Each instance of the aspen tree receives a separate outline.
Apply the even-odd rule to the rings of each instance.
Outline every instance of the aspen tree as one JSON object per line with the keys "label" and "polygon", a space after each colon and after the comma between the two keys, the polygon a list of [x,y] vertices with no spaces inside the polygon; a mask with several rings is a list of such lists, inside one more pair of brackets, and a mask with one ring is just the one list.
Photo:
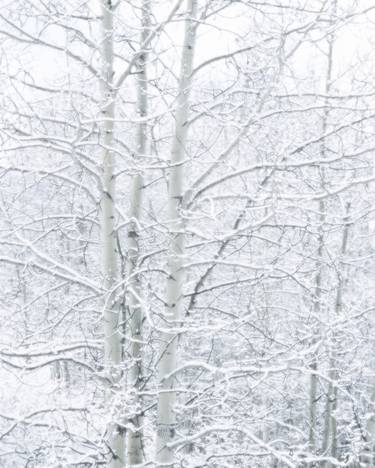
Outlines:
{"label": "aspen tree", "polygon": [[[326,400],[325,416],[322,451],[324,455],[328,450],[330,451],[329,455],[333,458],[337,458],[337,424],[335,412],[337,410],[338,402],[338,391],[337,382],[335,383],[338,377],[337,364],[335,356],[336,350],[332,349],[329,365],[329,382]],[[344,282],[341,271],[338,277],[338,281],[334,311],[336,317],[339,315],[342,309],[342,297]],[[347,207],[347,212],[344,219],[345,223],[343,230],[341,249],[341,256],[343,257],[346,253],[347,249],[349,226],[348,222],[350,205],[348,202]],[[327,468],[333,468],[334,466],[331,461],[326,463]],[[342,263],[340,268],[343,268]]]}
{"label": "aspen tree", "polygon": [[[113,6],[111,0],[102,0],[102,49],[103,71],[101,79],[102,95],[103,100],[101,137],[102,141],[102,190],[100,204],[100,216],[103,284],[107,293],[104,305],[104,359],[106,372],[111,385],[106,392],[106,404],[110,413],[117,410],[113,405],[113,401],[121,381],[122,338],[120,328],[120,311],[114,290],[117,280],[117,259],[115,225],[115,199],[114,156],[112,151],[115,111],[115,105],[113,83],[113,63],[114,59],[113,42]],[[112,414],[113,419],[108,426],[107,431],[109,452],[108,468],[120,468],[124,466],[124,455],[125,448],[123,427],[121,427],[118,415]]]}
{"label": "aspen tree", "polygon": [[158,400],[156,446],[156,460],[159,466],[168,467],[174,465],[174,451],[167,445],[174,439],[175,433],[176,417],[174,413],[174,405],[176,397],[174,390],[174,376],[169,375],[176,369],[177,361],[177,348],[178,334],[173,330],[178,327],[181,316],[183,302],[182,289],[182,261],[184,250],[183,218],[181,213],[183,196],[183,174],[185,154],[185,147],[188,128],[187,124],[189,105],[189,98],[192,81],[192,70],[197,26],[195,22],[197,11],[197,0],[188,0],[187,16],[185,24],[184,42],[182,52],[178,94],[175,121],[175,131],[171,149],[170,168],[168,183],[168,211],[169,233],[168,270],[169,276],[167,280],[165,319],[163,326],[166,330],[160,335],[160,346],[158,368],[159,393]]}
{"label": "aspen tree", "polygon": [[[319,200],[319,207],[318,248],[317,257],[319,262],[315,279],[314,315],[316,320],[319,320],[319,315],[321,310],[322,290],[322,264],[325,240],[324,231],[324,227],[326,216],[326,204],[324,200]],[[309,433],[309,443],[312,451],[316,451],[316,440],[315,435],[317,423],[317,387],[318,381],[317,381],[318,359],[315,350],[311,366],[309,405],[310,410],[309,421],[310,428]],[[334,37],[331,33],[328,38],[328,43],[327,64],[325,77],[324,90],[326,97],[324,101],[325,106],[322,121],[322,132],[323,136],[327,131],[329,114],[328,97],[331,89]],[[326,157],[325,141],[323,140],[320,147],[320,156],[323,161]],[[325,171],[324,166],[321,171],[322,184],[324,185]],[[335,1],[332,5],[331,22],[336,8]]]}
{"label": "aspen tree", "polygon": [[[129,375],[129,382],[134,391],[134,398],[135,414],[132,421],[132,427],[128,430],[127,445],[127,462],[130,466],[141,464],[143,460],[142,417],[139,413],[141,402],[138,394],[142,381],[142,347],[141,343],[142,337],[142,305],[140,301],[142,290],[139,276],[137,272],[139,257],[139,235],[140,215],[144,185],[144,178],[142,173],[138,172],[132,182],[130,209],[130,222],[127,234],[127,245],[128,249],[127,260],[127,276],[129,283],[127,298],[127,309],[130,332],[132,365]],[[146,69],[147,55],[146,48],[139,56],[137,70],[137,115],[141,122],[137,125],[136,144],[136,157],[141,163],[147,149],[147,125],[143,119],[147,116],[147,73]],[[145,43],[149,32],[151,0],[143,0],[142,9],[142,19],[140,45]]]}

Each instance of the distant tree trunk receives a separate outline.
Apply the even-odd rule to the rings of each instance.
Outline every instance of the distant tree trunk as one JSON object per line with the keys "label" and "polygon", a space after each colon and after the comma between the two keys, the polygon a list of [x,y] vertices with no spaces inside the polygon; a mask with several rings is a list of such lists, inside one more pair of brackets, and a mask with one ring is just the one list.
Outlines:
{"label": "distant tree trunk", "polygon": [[176,395],[173,389],[175,378],[168,376],[176,369],[177,361],[177,345],[178,335],[172,329],[178,327],[181,318],[182,300],[182,259],[184,251],[183,219],[181,213],[181,206],[183,194],[183,174],[189,100],[196,31],[197,0],[188,0],[188,14],[185,25],[184,47],[183,47],[177,104],[175,133],[172,145],[170,167],[168,193],[168,211],[169,233],[170,239],[168,257],[168,271],[169,275],[167,280],[165,321],[162,325],[164,329],[170,328],[170,331],[164,331],[160,337],[160,348],[158,366],[158,375],[159,389],[157,419],[156,452],[156,460],[159,466],[166,467],[174,466],[174,451],[166,445],[174,439],[176,419],[174,412],[174,406]]}
{"label": "distant tree trunk", "polygon": [[[326,403],[325,424],[323,436],[323,444],[322,451],[324,455],[330,447],[330,455],[333,459],[337,457],[337,423],[335,415],[338,404],[338,397],[337,380],[338,376],[336,359],[335,354],[335,349],[333,349],[329,365],[329,376],[330,380],[327,395]],[[340,273],[339,275],[338,282],[335,306],[335,316],[337,317],[340,313],[342,309],[342,298],[343,288],[345,280]],[[345,255],[347,248],[348,232],[349,228],[348,223],[348,215],[350,207],[350,203],[347,206],[347,214],[345,218],[346,223],[344,227],[341,249],[341,256]],[[327,468],[332,468],[335,466],[330,462],[326,463]]]}
{"label": "distant tree trunk", "polygon": [[[318,367],[318,357],[315,350],[310,365],[311,372],[310,381],[309,404],[309,442],[310,450],[314,453],[316,452],[317,408],[317,391],[318,379],[316,374]],[[315,279],[315,285],[314,304],[313,308],[314,312],[314,319],[318,324],[321,307],[321,303],[322,293],[321,289],[322,277],[322,262],[324,246],[324,232],[325,210],[325,205],[323,201],[319,201],[319,226],[318,249],[317,256],[319,264],[317,266],[317,271]],[[317,326],[314,325],[314,343],[318,338],[318,331]],[[315,465],[309,464],[310,468]]]}
{"label": "distant tree trunk", "polygon": [[[142,336],[142,305],[140,301],[142,290],[139,276],[137,272],[139,260],[139,223],[144,181],[142,172],[138,172],[133,181],[131,196],[130,215],[130,222],[127,237],[128,246],[127,265],[127,276],[129,283],[127,298],[127,307],[131,340],[130,346],[131,350],[132,365],[129,376],[129,384],[135,391],[134,401],[135,413],[132,419],[132,428],[128,430],[127,447],[127,461],[130,466],[141,464],[143,460],[143,439],[142,426],[141,403],[139,396],[139,392],[142,381],[142,348],[141,344]],[[146,69],[147,51],[143,50],[138,60],[137,79],[137,118],[144,118],[147,114],[147,73]],[[136,156],[141,163],[147,149],[147,125],[143,120],[138,124],[136,140]],[[151,0],[143,0],[142,11],[142,27],[140,44],[144,44],[149,33]]]}
{"label": "distant tree trunk", "polygon": [[[316,442],[315,438],[316,426],[317,380],[317,376],[312,372],[310,386],[310,429],[309,438],[311,450],[316,452]],[[325,95],[328,96],[331,88],[333,57],[333,50],[334,38],[331,33],[328,40],[328,47],[327,66],[324,87]],[[320,222],[319,233],[318,260],[322,260],[324,245],[324,225],[326,214],[326,208],[325,203],[322,199],[319,203]],[[316,277],[315,292],[315,300],[314,311],[315,315],[319,315],[321,308],[321,287],[322,277],[321,265],[319,265]],[[327,96],[325,99],[325,108],[322,121],[322,136],[327,132],[329,112],[329,104]],[[320,149],[320,156],[323,161],[326,157],[326,153],[325,140],[323,139]],[[311,367],[314,372],[317,371],[318,365],[317,355],[314,355]],[[333,18],[337,3],[333,0],[332,5],[332,13],[331,18]],[[322,186],[325,180],[324,168],[321,169]]]}
{"label": "distant tree trunk", "polygon": [[373,468],[375,465],[374,449],[375,443],[374,445],[375,437],[375,417],[374,413],[375,401],[375,384],[372,380],[372,390],[370,396],[370,400],[371,406],[370,410],[371,414],[366,423],[366,449],[365,453],[361,458],[361,463],[362,461],[361,467],[368,468]]}
{"label": "distant tree trunk", "polygon": [[[318,365],[317,364],[317,358],[315,350],[310,365],[311,372],[310,381],[309,404],[309,442],[310,450],[315,454],[316,444],[316,416],[317,408],[316,410],[317,394],[317,377],[316,373]],[[318,265],[318,270],[315,281],[314,314],[316,315],[320,312],[321,290],[321,265]],[[321,259],[323,250],[323,237],[320,233],[318,252],[318,259]],[[311,468],[313,465],[310,465]]]}
{"label": "distant tree trunk", "polygon": [[113,83],[113,9],[111,0],[102,0],[102,32],[103,36],[102,47],[103,70],[101,79],[103,104],[101,119],[101,142],[103,150],[102,163],[102,191],[100,203],[100,214],[102,266],[103,285],[107,294],[105,298],[103,313],[104,327],[104,353],[105,369],[111,385],[106,394],[107,413],[112,415],[112,420],[107,429],[108,445],[110,452],[107,467],[112,468],[122,468],[124,464],[124,434],[120,422],[121,418],[113,407],[113,396],[119,384],[121,377],[122,341],[119,324],[120,318],[120,310],[113,290],[117,280],[117,260],[115,226],[115,192],[114,169],[114,157],[112,152],[115,109]]}
{"label": "distant tree trunk", "polygon": [[[337,387],[331,382],[337,379],[336,362],[334,354],[336,350],[332,350],[332,354],[329,363],[329,377],[331,381],[329,384],[326,398],[325,415],[323,432],[322,451],[322,455],[329,455],[335,458],[337,454],[337,427],[336,420],[333,415],[337,405]],[[328,96],[331,90],[332,80],[333,58],[334,46],[335,38],[333,33],[329,33],[328,39],[327,66],[325,80],[325,108],[322,125],[322,133],[325,134],[327,132],[329,115],[329,103]],[[341,306],[342,285],[339,279],[336,296],[335,314],[339,313]],[[344,254],[346,249],[348,225],[344,225],[343,238],[341,249],[341,253]],[[332,0],[331,5],[331,24],[335,18],[337,9],[336,0]],[[321,155],[322,159],[326,158],[326,148],[324,140],[321,146]],[[331,462],[325,462],[323,466],[332,467]]]}

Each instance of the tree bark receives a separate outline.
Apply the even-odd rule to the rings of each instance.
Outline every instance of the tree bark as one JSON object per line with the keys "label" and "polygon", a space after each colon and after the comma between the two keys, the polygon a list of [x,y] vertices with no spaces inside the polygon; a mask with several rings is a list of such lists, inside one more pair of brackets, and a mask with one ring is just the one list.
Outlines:
{"label": "tree bark", "polygon": [[176,394],[174,390],[174,377],[169,375],[176,369],[177,361],[177,348],[178,334],[172,329],[178,327],[183,303],[182,290],[182,260],[184,252],[184,245],[183,220],[181,211],[183,195],[183,175],[185,152],[185,146],[188,127],[187,123],[192,69],[195,44],[196,26],[197,0],[188,0],[188,10],[186,22],[179,83],[179,90],[177,104],[175,133],[172,145],[168,186],[168,209],[169,229],[168,274],[166,293],[166,306],[163,326],[165,330],[160,337],[160,348],[158,364],[158,381],[159,387],[157,421],[156,450],[156,460],[159,467],[172,467],[174,463],[174,452],[167,445],[174,440],[176,420],[174,409]]}
{"label": "tree bark", "polygon": [[[127,306],[130,334],[130,352],[132,360],[132,365],[129,375],[129,383],[134,393],[134,415],[131,421],[131,427],[128,431],[127,442],[127,461],[130,467],[141,464],[144,458],[143,447],[142,416],[142,403],[138,393],[142,384],[142,326],[143,312],[140,300],[142,293],[140,278],[137,272],[139,260],[139,239],[140,213],[142,202],[144,180],[142,172],[138,172],[133,181],[131,194],[130,215],[130,222],[127,234],[128,250],[126,271],[128,280]],[[139,58],[137,70],[137,113],[139,118],[145,118],[147,114],[147,72],[146,68],[147,56],[147,51],[143,50]],[[147,124],[143,120],[137,126],[136,147],[136,158],[141,162],[147,150]],[[140,44],[144,44],[149,33],[151,0],[143,0],[142,9],[142,27]]]}
{"label": "tree bark", "polygon": [[[337,406],[337,387],[331,382],[337,379],[336,362],[334,354],[336,350],[332,350],[333,354],[329,360],[329,377],[331,380],[329,384],[326,398],[325,413],[322,448],[322,455],[328,455],[327,451],[334,459],[337,455],[337,428],[336,419],[332,415]],[[327,65],[325,80],[325,95],[328,96],[331,90],[332,80],[333,60],[334,44],[335,40],[334,33],[328,34],[328,42]],[[323,118],[322,129],[324,135],[327,132],[329,116],[329,102],[326,96],[325,103],[325,109]],[[339,313],[341,306],[342,283],[339,281],[336,294],[335,314]],[[332,24],[336,14],[337,7],[336,0],[332,0],[331,5],[331,14],[330,23]],[[345,254],[347,239],[347,224],[344,228],[341,253]],[[326,149],[324,141],[321,147],[321,154],[323,160],[326,156]],[[332,467],[331,462],[325,462],[323,466]]]}
{"label": "tree bark", "polygon": [[[317,375],[312,372],[310,382],[310,430],[309,437],[310,447],[313,452],[316,451],[316,442],[315,437],[316,421],[317,384]],[[327,66],[324,85],[325,91],[325,95],[328,96],[331,89],[333,54],[333,48],[334,38],[331,33],[328,40],[328,47]],[[319,237],[318,258],[321,262],[323,256],[324,242],[324,226],[326,214],[325,215],[326,208],[325,203],[322,199],[319,203],[320,222],[319,231]],[[321,292],[322,272],[321,265],[319,265],[316,277],[314,312],[316,316],[319,315],[321,308]],[[327,132],[329,112],[328,105],[328,99],[326,96],[325,103],[325,108],[322,121],[322,136]],[[320,147],[320,156],[323,161],[326,157],[326,150],[324,139]],[[311,365],[312,371],[317,371],[318,365],[318,359],[315,354]],[[324,167],[321,171],[322,187],[325,183],[325,178]],[[332,7],[332,13],[331,18],[333,18],[336,5],[335,0],[333,0]]]}
{"label": "tree bark", "polygon": [[106,376],[111,383],[106,392],[106,407],[112,419],[107,428],[107,441],[109,452],[107,467],[112,468],[122,468],[124,464],[124,432],[121,426],[121,415],[116,415],[116,409],[114,404],[115,396],[119,386],[121,378],[122,340],[119,323],[120,319],[120,310],[114,291],[117,280],[117,258],[115,228],[115,199],[114,158],[112,150],[115,110],[113,79],[113,9],[111,0],[102,0],[102,53],[103,67],[101,80],[102,96],[103,105],[101,119],[102,170],[101,178],[102,190],[100,205],[101,252],[102,260],[103,285],[106,293],[103,310],[104,332],[104,360]]}
{"label": "tree bark", "polygon": [[[338,377],[337,364],[335,356],[335,349],[333,349],[329,365],[329,376],[330,380],[327,395],[326,403],[325,424],[323,438],[323,444],[322,451],[324,455],[330,448],[330,455],[333,459],[337,457],[337,423],[335,415],[338,404],[338,394],[337,381]],[[345,279],[339,274],[336,298],[335,307],[335,318],[339,316],[342,309],[342,296]],[[348,220],[350,205],[348,202],[347,207],[347,214],[345,218],[346,223],[344,227],[341,249],[341,256],[345,255],[347,249],[348,233],[349,229]],[[332,468],[335,466],[330,462],[326,463],[327,468]]]}

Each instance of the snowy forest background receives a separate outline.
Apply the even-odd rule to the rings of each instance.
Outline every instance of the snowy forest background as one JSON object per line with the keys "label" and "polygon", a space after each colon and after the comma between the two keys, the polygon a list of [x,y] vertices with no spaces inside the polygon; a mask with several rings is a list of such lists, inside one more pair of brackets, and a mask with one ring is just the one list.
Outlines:
{"label": "snowy forest background", "polygon": [[0,0],[0,466],[5,468],[124,467],[202,468],[375,467],[375,174],[375,5],[365,0]]}

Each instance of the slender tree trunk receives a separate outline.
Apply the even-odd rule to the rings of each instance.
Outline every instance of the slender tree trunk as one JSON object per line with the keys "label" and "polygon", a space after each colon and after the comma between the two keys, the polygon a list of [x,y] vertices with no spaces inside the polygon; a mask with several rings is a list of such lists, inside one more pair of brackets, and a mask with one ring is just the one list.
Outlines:
{"label": "slender tree trunk", "polygon": [[[335,351],[333,348],[329,363],[329,375],[330,381],[326,397],[325,414],[322,447],[322,451],[323,455],[329,455],[335,458],[337,455],[337,427],[336,420],[333,414],[337,406],[337,386],[332,383],[338,378],[336,367]],[[327,97],[331,91],[332,79],[333,57],[334,44],[335,40],[334,33],[330,33],[328,37],[327,67],[325,81],[325,93]],[[325,108],[322,129],[324,135],[328,129],[329,110],[329,103],[328,96],[325,100]],[[341,306],[342,285],[340,279],[336,294],[335,315],[339,313]],[[343,239],[340,253],[345,254],[347,239],[347,233],[348,225],[344,226]],[[336,0],[332,0],[331,7],[331,24],[336,16],[337,5]],[[326,155],[326,149],[324,141],[321,147],[321,152],[322,160]],[[326,462],[323,466],[332,467],[331,462]]]}
{"label": "slender tree trunk", "polygon": [[[132,364],[129,375],[129,382],[134,390],[134,405],[135,413],[132,419],[132,428],[128,430],[127,445],[127,461],[130,466],[142,464],[144,458],[143,447],[142,418],[141,410],[142,404],[139,396],[139,392],[142,381],[142,320],[143,316],[142,305],[139,300],[142,294],[140,279],[137,271],[139,260],[139,224],[144,182],[143,175],[140,171],[133,179],[130,210],[130,223],[127,235],[128,239],[127,276],[129,283],[127,298],[127,309],[129,316],[130,341]],[[147,115],[147,75],[146,70],[147,52],[146,50],[139,56],[137,74],[137,97],[138,117],[143,118]],[[147,145],[147,124],[143,121],[138,125],[136,141],[137,158],[142,162],[142,156],[146,155]],[[142,28],[140,44],[145,43],[149,30],[151,0],[143,0],[142,9]]]}
{"label": "slender tree trunk", "polygon": [[160,337],[160,351],[158,363],[158,374],[159,390],[157,420],[156,453],[157,466],[170,467],[174,466],[174,452],[168,446],[175,436],[175,428],[176,420],[174,412],[174,405],[176,397],[174,390],[174,378],[169,375],[176,369],[177,361],[177,345],[178,335],[172,330],[178,326],[181,319],[182,299],[182,259],[184,251],[184,230],[181,208],[183,193],[183,174],[187,128],[188,109],[196,31],[197,0],[188,0],[188,15],[185,25],[185,33],[181,64],[178,99],[177,104],[175,133],[171,153],[168,193],[168,210],[170,242],[168,256],[168,270],[169,276],[167,282],[165,320],[163,327],[170,330],[162,333]]}
{"label": "slender tree trunk", "polygon": [[[366,423],[366,443],[367,441],[365,453],[361,458],[361,462],[362,462],[361,466],[371,468],[375,466],[374,448],[375,434],[375,417],[373,413],[369,418]],[[371,413],[375,412],[374,411],[375,403],[375,383],[372,381],[372,389],[370,399],[371,404],[370,409]]]}
{"label": "slender tree trunk", "polygon": [[[315,435],[317,422],[316,417],[317,407],[316,409],[317,397],[317,377],[314,373],[318,368],[318,359],[314,354],[311,366],[312,372],[310,380],[310,431],[309,436],[310,448],[314,453],[316,450],[316,445]],[[328,97],[331,88],[333,57],[333,51],[334,37],[332,33],[328,40],[328,45],[327,66],[325,80],[325,93]],[[324,242],[325,205],[324,201],[319,201],[320,224],[319,228],[320,232],[319,236],[318,259],[321,261],[323,254]],[[316,277],[315,292],[315,299],[314,312],[316,316],[319,315],[321,308],[321,287],[322,277],[321,265],[319,265]],[[325,100],[325,108],[322,123],[322,133],[323,135],[327,132],[329,112],[328,106],[329,104],[327,97]],[[323,160],[326,156],[325,140],[323,140],[320,149],[320,155]],[[332,1],[332,18],[336,9],[336,0]],[[321,171],[322,177],[322,186],[325,182],[324,167]]]}
{"label": "slender tree trunk", "polygon": [[110,452],[107,467],[112,468],[122,468],[124,464],[124,432],[120,421],[122,416],[114,414],[113,398],[119,384],[121,377],[122,342],[119,324],[120,310],[113,290],[117,280],[117,259],[115,229],[115,199],[114,158],[112,150],[115,110],[113,86],[113,13],[111,0],[102,0],[102,30],[103,34],[102,45],[103,68],[102,79],[102,96],[103,104],[101,117],[103,121],[101,127],[101,143],[103,147],[102,166],[102,191],[100,205],[100,215],[103,286],[107,292],[104,305],[104,352],[105,368],[111,384],[106,393],[106,403],[108,414],[112,414],[112,420],[107,429],[107,443]]}
{"label": "slender tree trunk", "polygon": [[[326,454],[330,447],[330,455],[333,459],[337,457],[337,423],[335,415],[338,404],[338,392],[337,385],[334,384],[338,378],[337,366],[335,354],[335,349],[332,349],[332,353],[329,365],[329,375],[330,381],[328,389],[326,402],[325,423],[323,438],[322,452]],[[336,298],[335,307],[335,317],[339,316],[342,309],[342,295],[345,279],[339,274]],[[348,219],[350,205],[348,202],[347,207],[347,214],[345,218],[346,223],[344,227],[341,249],[341,256],[345,255],[347,249],[348,231],[349,230]],[[332,468],[335,466],[330,462],[326,463],[327,468]]]}
{"label": "slender tree trunk", "polygon": [[[318,357],[315,350],[314,352],[310,366],[311,371],[310,381],[309,404],[309,444],[311,452],[316,453],[317,410],[317,393],[318,379],[316,373],[318,366]],[[319,211],[320,215],[319,223],[318,253],[317,254],[318,260],[317,271],[315,279],[314,310],[314,318],[318,324],[321,309],[322,291],[321,292],[322,272],[322,262],[324,246],[324,232],[325,210],[325,203],[322,201],[319,202]],[[314,342],[318,339],[319,331],[315,325],[314,334]],[[315,465],[309,464],[310,468]]]}
{"label": "slender tree trunk", "polygon": [[[311,452],[315,454],[316,446],[316,426],[317,420],[316,416],[317,410],[316,406],[317,398],[317,386],[318,382],[316,373],[318,366],[318,359],[315,351],[310,364],[311,373],[310,380],[309,403],[309,444]],[[319,264],[315,280],[314,315],[316,316],[319,314],[321,305],[321,264]],[[322,258],[323,253],[324,239],[321,225],[320,227],[321,231],[319,235],[318,260]],[[320,210],[321,222],[324,218],[324,204],[320,202]],[[316,329],[313,333],[317,334]],[[315,335],[313,339],[317,339]],[[310,465],[311,468],[314,465]]]}

